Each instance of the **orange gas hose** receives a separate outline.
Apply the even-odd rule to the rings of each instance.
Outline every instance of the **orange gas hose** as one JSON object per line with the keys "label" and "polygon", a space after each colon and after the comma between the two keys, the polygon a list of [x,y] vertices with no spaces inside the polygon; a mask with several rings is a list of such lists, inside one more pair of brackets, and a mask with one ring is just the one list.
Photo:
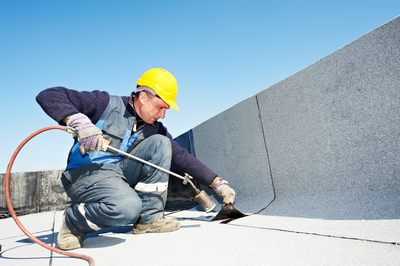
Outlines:
{"label": "orange gas hose", "polygon": [[68,127],[58,126],[49,126],[36,131],[27,137],[17,148],[14,152],[10,160],[8,165],[7,170],[4,181],[5,196],[7,207],[12,217],[17,225],[23,232],[27,236],[34,242],[47,249],[54,252],[67,256],[82,259],[87,261],[90,266],[94,266],[95,264],[94,260],[92,257],[82,254],[64,251],[60,249],[50,246],[38,239],[29,232],[22,224],[18,218],[13,208],[11,199],[10,194],[9,185],[10,187],[10,176],[12,167],[15,160],[18,154],[25,144],[34,137],[43,132],[50,130],[55,130],[55,129],[59,130],[68,131]]}

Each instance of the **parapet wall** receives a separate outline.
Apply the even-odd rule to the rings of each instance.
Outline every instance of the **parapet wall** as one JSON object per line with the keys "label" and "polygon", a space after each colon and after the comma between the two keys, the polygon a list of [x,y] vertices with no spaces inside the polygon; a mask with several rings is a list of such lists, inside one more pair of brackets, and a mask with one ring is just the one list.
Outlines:
{"label": "parapet wall", "polygon": [[[68,200],[60,181],[61,170],[50,170],[52,171],[22,172],[12,173],[10,180],[10,192],[14,209],[19,215],[22,214],[34,213],[56,209],[62,209]],[[4,195],[4,178],[5,174],[1,174],[0,177],[1,184],[0,185],[0,218],[9,217]]]}
{"label": "parapet wall", "polygon": [[236,206],[245,212],[259,212],[263,214],[281,216],[332,219],[391,219],[400,218],[400,19],[398,17],[286,79],[225,111],[191,130],[196,156],[228,180],[238,193]]}

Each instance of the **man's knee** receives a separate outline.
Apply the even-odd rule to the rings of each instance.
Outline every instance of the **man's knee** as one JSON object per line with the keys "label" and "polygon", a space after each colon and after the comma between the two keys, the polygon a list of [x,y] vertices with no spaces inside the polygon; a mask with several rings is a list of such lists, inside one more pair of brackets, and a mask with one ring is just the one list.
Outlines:
{"label": "man's knee", "polygon": [[142,202],[141,200],[138,196],[134,198],[125,198],[125,199],[121,201],[120,205],[118,207],[123,217],[121,222],[124,224],[134,223],[140,216],[142,211]]}
{"label": "man's knee", "polygon": [[169,151],[172,149],[171,146],[171,140],[167,137],[163,135],[158,134],[154,134],[156,135],[153,135],[148,138],[147,139],[149,143],[149,145],[154,145],[155,148],[158,149]]}
{"label": "man's knee", "polygon": [[142,203],[141,199],[137,196],[133,197],[128,197],[125,195],[121,195],[120,198],[111,204],[108,204],[107,209],[107,215],[111,224],[108,226],[119,226],[128,224],[133,223],[140,217],[142,209]]}

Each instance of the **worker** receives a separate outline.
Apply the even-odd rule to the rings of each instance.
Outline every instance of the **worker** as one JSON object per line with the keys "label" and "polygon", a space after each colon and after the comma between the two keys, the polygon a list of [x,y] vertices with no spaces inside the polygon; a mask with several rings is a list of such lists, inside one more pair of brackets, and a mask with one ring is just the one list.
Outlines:
{"label": "worker", "polygon": [[72,203],[65,210],[57,241],[59,249],[68,250],[82,247],[85,235],[106,227],[133,224],[133,234],[168,232],[178,230],[181,226],[175,218],[163,216],[166,202],[169,175],[152,167],[131,159],[101,150],[104,140],[111,141],[109,145],[143,159],[168,170],[173,169],[178,172],[190,174],[198,183],[206,185],[213,189],[227,205],[235,201],[235,192],[227,182],[175,142],[159,119],[164,119],[169,108],[179,111],[176,99],[178,88],[176,79],[170,72],[161,68],[148,69],[137,81],[136,88],[129,96],[112,96],[104,91],[78,91],[61,87],[49,88],[39,93],[35,99],[48,115],[60,124],[69,126],[75,129],[75,141],[69,153],[66,170],[62,173],[61,182]]}

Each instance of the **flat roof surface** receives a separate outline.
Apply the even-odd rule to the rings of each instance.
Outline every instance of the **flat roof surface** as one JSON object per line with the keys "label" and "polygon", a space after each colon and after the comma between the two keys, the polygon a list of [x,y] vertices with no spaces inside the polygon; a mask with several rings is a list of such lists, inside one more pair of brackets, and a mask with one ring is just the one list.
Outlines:
{"label": "flat roof surface", "polygon": [[[289,218],[263,215],[253,215],[224,224],[217,221],[210,221],[216,213],[209,214],[204,212],[189,210],[166,214],[177,218],[181,223],[181,230],[169,233],[135,235],[131,234],[131,226],[121,227],[91,235],[84,242],[84,248],[72,251],[94,257],[96,265],[258,265],[400,265],[400,246],[393,243],[377,240],[359,239],[350,233],[357,230],[358,226],[348,226],[347,230],[341,235],[335,235],[336,227],[343,225],[340,221],[331,221],[328,227],[325,220],[311,219],[302,219],[296,222],[306,227],[325,227],[325,233],[313,233],[306,230],[295,231],[286,227]],[[86,261],[53,253],[34,243],[17,227],[12,218],[0,220],[0,243],[2,247],[0,255],[0,264],[5,266],[18,265],[49,265],[58,266],[89,265]],[[20,216],[21,223],[37,237],[48,244],[55,245],[55,241],[62,217],[62,211],[51,211],[42,213]],[[386,227],[388,221],[376,221],[368,230],[375,228]],[[332,234],[329,233],[329,226],[332,226]],[[391,222],[398,224],[399,220]],[[281,221],[282,227],[277,226]]]}

